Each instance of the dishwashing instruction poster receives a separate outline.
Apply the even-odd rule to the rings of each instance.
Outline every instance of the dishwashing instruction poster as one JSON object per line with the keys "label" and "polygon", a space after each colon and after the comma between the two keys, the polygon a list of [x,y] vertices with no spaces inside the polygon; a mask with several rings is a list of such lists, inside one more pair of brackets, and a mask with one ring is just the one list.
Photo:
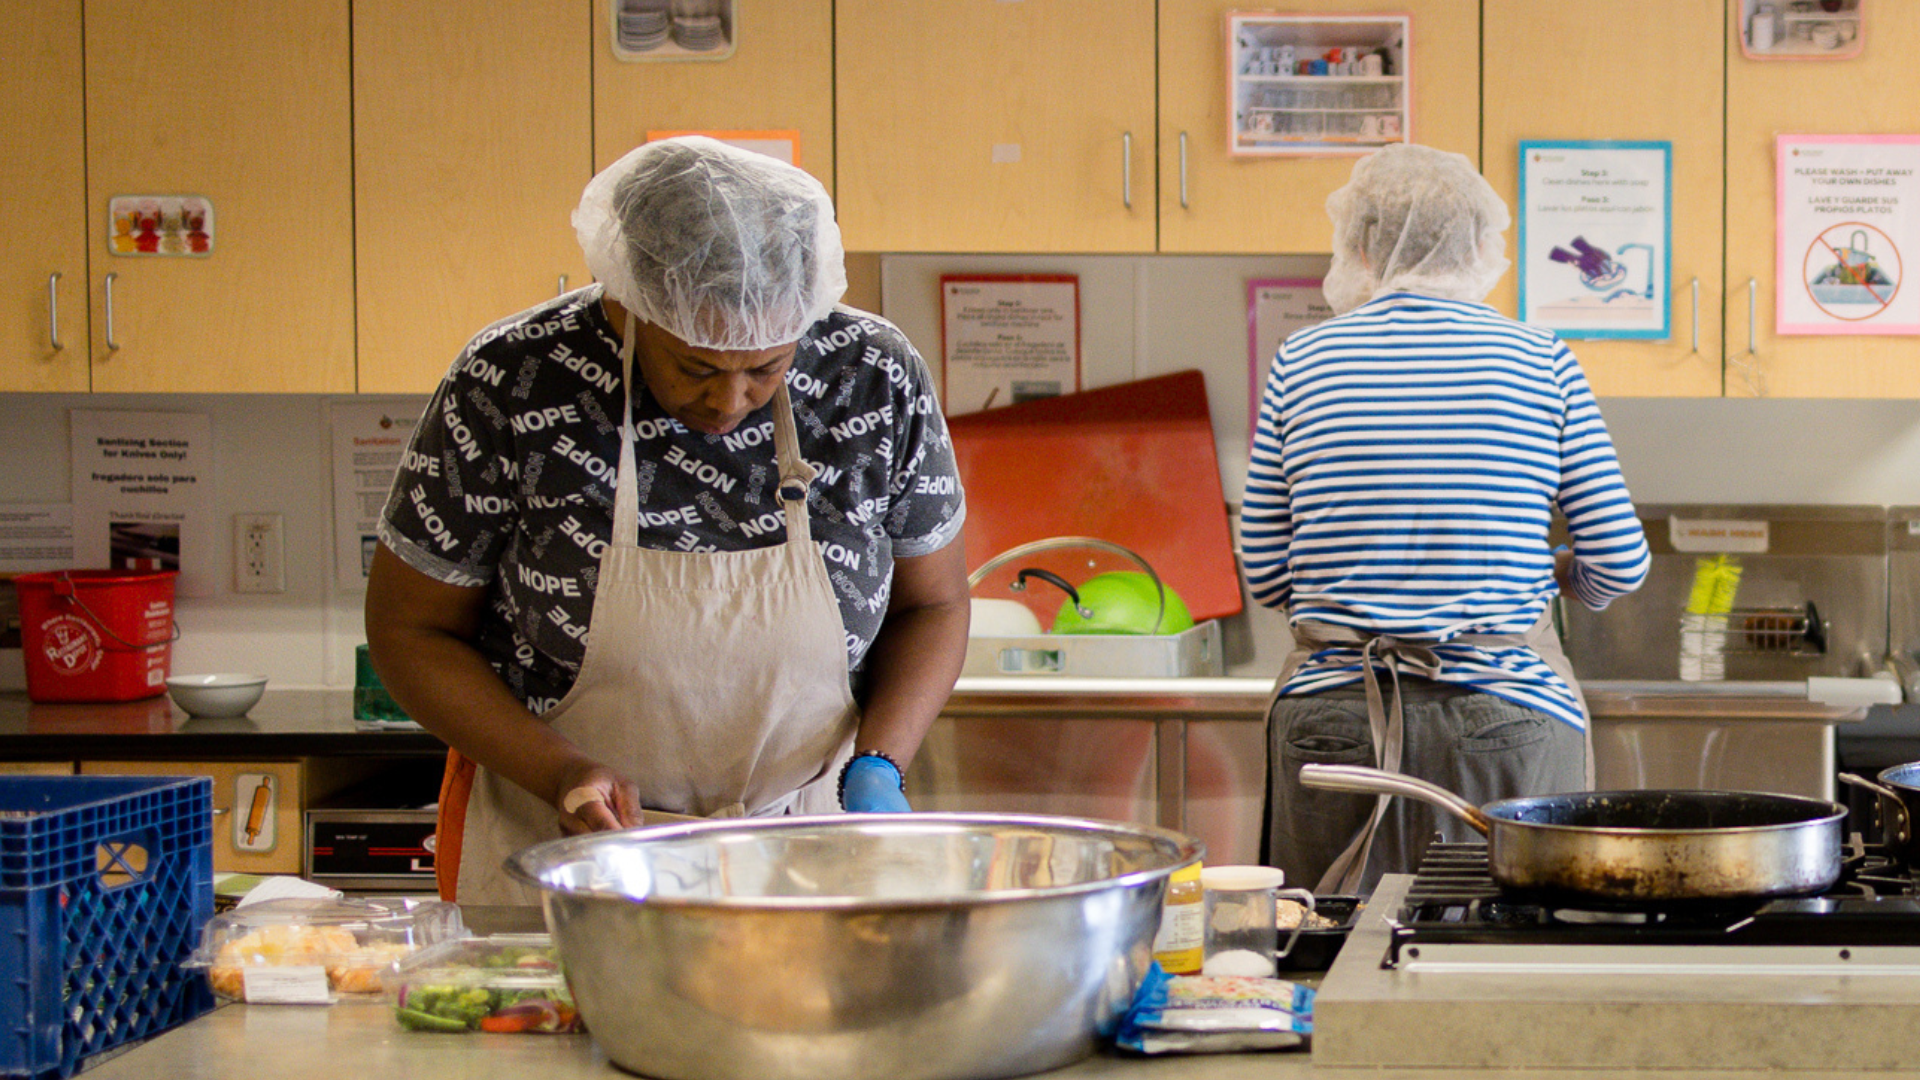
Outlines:
{"label": "dishwashing instruction poster", "polygon": [[1332,309],[1325,299],[1322,278],[1293,278],[1289,279],[1252,279],[1247,284],[1247,300],[1249,343],[1249,445],[1257,428],[1259,408],[1266,381],[1279,346],[1294,331],[1316,325],[1333,316]]}
{"label": "dishwashing instruction poster", "polygon": [[344,590],[364,590],[377,539],[376,528],[402,457],[406,453],[418,421],[418,409],[371,402],[333,402],[330,413],[333,452],[334,522],[336,585]]}
{"label": "dishwashing instruction poster", "polygon": [[1776,332],[1782,335],[1832,334],[1920,335],[1920,295],[1904,287],[1904,259],[1920,251],[1920,135],[1787,135],[1777,139]]}
{"label": "dishwashing instruction poster", "polygon": [[941,279],[943,328],[943,408],[949,416],[1078,392],[1080,379],[1078,277],[1073,275],[943,275]]}
{"label": "dishwashing instruction poster", "polygon": [[1670,339],[1670,305],[1672,147],[1668,141],[1524,141],[1520,144],[1519,195],[1519,318],[1524,322],[1548,328],[1569,339]]}
{"label": "dishwashing instruction poster", "polygon": [[84,568],[177,571],[176,596],[208,596],[216,592],[220,535],[214,512],[214,455],[209,415],[186,413],[72,410],[70,414],[73,565]]}

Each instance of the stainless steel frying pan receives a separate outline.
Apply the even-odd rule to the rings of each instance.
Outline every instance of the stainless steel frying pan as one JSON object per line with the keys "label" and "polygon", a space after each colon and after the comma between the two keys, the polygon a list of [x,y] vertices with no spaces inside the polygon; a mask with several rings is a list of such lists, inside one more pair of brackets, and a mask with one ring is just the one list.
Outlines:
{"label": "stainless steel frying pan", "polygon": [[1307,786],[1368,794],[1398,794],[1427,801],[1457,816],[1488,837],[1490,874],[1502,888],[1565,894],[1569,897],[1627,904],[1749,900],[1815,894],[1833,886],[1841,870],[1843,805],[1796,796],[1746,792],[1649,790],[1571,793],[1503,800],[1477,807],[1444,788],[1409,776],[1366,767],[1310,764],[1301,767],[1301,782]]}

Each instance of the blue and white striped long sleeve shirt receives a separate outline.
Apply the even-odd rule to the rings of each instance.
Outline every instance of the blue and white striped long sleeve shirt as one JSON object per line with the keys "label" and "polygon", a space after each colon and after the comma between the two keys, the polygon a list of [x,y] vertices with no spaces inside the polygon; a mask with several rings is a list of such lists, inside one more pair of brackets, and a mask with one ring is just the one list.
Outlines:
{"label": "blue and white striped long sleeve shirt", "polygon": [[[1288,611],[1290,624],[1313,620],[1430,644],[1441,660],[1440,681],[1464,684],[1583,726],[1585,722],[1571,688],[1530,648],[1445,644],[1459,635],[1525,634],[1558,591],[1547,536],[1556,507],[1567,520],[1574,554],[1570,592],[1595,611],[1642,584],[1650,564],[1649,550],[1596,402],[1577,360],[1555,333],[1506,318],[1485,305],[1396,292],[1287,338],[1280,348],[1263,392],[1242,515],[1242,553],[1251,593],[1261,604]],[[1315,694],[1362,678],[1357,646],[1317,651],[1285,684],[1285,695]]]}

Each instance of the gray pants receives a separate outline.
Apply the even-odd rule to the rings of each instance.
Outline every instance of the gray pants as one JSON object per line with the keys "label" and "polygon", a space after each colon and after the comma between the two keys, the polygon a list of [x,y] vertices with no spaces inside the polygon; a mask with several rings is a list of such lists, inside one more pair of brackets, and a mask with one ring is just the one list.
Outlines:
{"label": "gray pants", "polygon": [[[1585,785],[1585,736],[1565,722],[1490,694],[1403,674],[1401,680],[1405,734],[1401,772],[1441,785],[1477,805],[1499,799],[1582,790]],[[1370,816],[1377,797],[1304,787],[1298,781],[1299,766],[1308,763],[1375,765],[1365,692],[1357,685],[1316,695],[1278,698],[1268,718],[1269,792],[1264,862],[1285,871],[1287,885],[1311,889]],[[1384,873],[1413,873],[1430,841],[1478,841],[1484,838],[1456,816],[1422,801],[1395,796],[1375,837],[1359,893],[1370,894]],[[1390,684],[1383,678],[1382,693],[1391,694]]]}

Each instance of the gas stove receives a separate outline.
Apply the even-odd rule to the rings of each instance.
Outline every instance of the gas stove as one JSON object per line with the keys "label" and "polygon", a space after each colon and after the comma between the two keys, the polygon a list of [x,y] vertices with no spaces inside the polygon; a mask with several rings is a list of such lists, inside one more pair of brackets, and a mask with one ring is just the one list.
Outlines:
{"label": "gas stove", "polygon": [[1434,844],[1411,881],[1400,909],[1391,917],[1387,967],[1412,971],[1522,971],[1674,973],[1685,970],[1736,973],[1768,972],[1920,976],[1920,875],[1877,845],[1864,844],[1856,835],[1847,846],[1838,883],[1819,896],[1743,903],[1594,908],[1513,896],[1496,885],[1489,873],[1486,844]]}
{"label": "gas stove", "polygon": [[1920,874],[1873,845],[1850,841],[1839,883],[1820,896],[1726,906],[1588,910],[1506,893],[1490,879],[1484,844],[1435,845],[1416,875],[1387,875],[1321,986],[1316,1004],[1314,1068],[1526,1069],[1592,1076],[1595,1068],[1661,1070],[1664,1078],[1712,1070],[1769,1071],[1808,1076],[1912,1071],[1920,1058]]}

